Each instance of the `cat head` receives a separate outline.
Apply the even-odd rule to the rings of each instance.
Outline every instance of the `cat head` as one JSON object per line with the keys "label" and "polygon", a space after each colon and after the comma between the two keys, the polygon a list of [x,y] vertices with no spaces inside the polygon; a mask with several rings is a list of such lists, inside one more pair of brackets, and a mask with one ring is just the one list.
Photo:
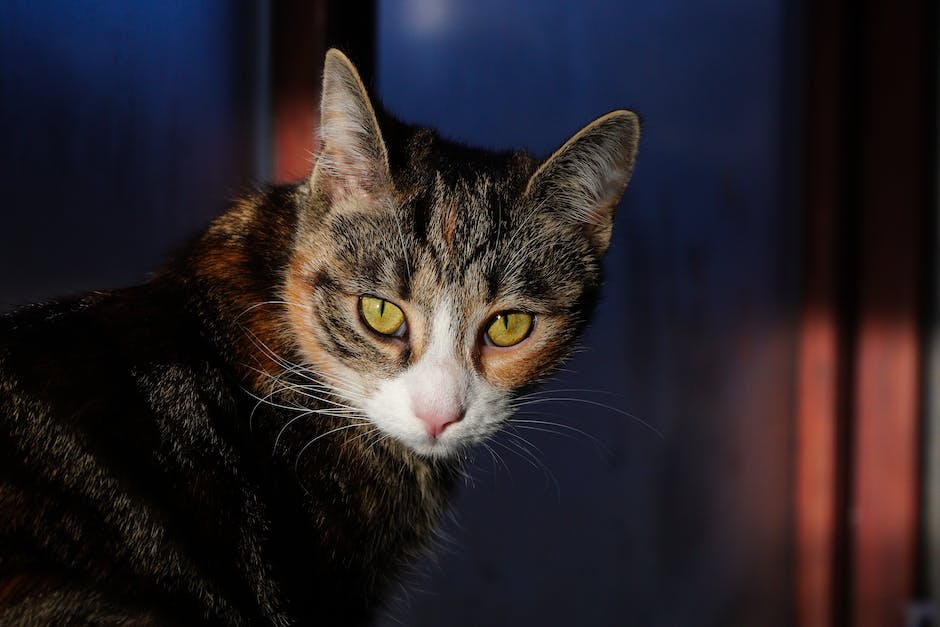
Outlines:
{"label": "cat head", "polygon": [[320,148],[306,190],[309,201],[303,209],[284,288],[291,333],[300,355],[339,398],[382,432],[425,456],[447,456],[492,434],[510,416],[512,401],[519,391],[554,370],[573,348],[592,308],[600,282],[600,264],[610,239],[615,208],[631,176],[640,131],[636,114],[617,110],[592,122],[541,163],[523,152],[499,153],[470,149],[443,140],[430,130],[407,127],[384,117],[381,124],[355,68],[343,54],[331,49],[326,58],[321,103]]}

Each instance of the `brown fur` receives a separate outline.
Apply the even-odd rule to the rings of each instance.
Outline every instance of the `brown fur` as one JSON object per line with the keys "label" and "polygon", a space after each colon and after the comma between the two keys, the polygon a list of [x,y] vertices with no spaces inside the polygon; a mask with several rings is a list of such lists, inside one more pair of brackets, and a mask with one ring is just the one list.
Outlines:
{"label": "brown fur", "polygon": [[[614,111],[588,126],[545,162],[523,152],[493,153],[448,143],[431,131],[401,124],[373,107],[353,66],[334,50],[326,57],[321,146],[312,178],[294,185],[266,188],[235,204],[147,284],[35,306],[0,317],[0,624],[274,624],[363,625],[369,621],[398,570],[429,541],[459,470],[461,448],[484,437],[508,418],[507,407],[520,391],[555,369],[574,346],[596,300],[615,205],[631,173],[639,130],[635,114]],[[446,455],[423,454],[413,441],[386,433],[363,407],[380,390],[420,369],[437,346],[455,371],[489,404],[476,414],[480,424]],[[364,326],[357,307],[363,294],[388,299],[403,309],[408,334],[383,337]],[[487,345],[483,332],[495,314],[521,310],[536,317],[531,336],[511,348]],[[418,421],[403,400],[402,421]],[[460,417],[453,429],[469,428],[470,418]]]}

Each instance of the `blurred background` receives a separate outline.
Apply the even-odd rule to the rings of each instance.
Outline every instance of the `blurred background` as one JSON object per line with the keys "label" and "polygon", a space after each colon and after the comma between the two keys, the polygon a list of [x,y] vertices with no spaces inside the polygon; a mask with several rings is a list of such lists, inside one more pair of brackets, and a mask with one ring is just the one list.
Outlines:
{"label": "blurred background", "polygon": [[410,593],[392,601],[380,626],[640,625],[645,626],[936,625],[940,580],[940,347],[937,331],[937,159],[938,12],[934,2],[727,0],[601,1],[512,0],[118,1],[1,0],[0,13],[0,309],[76,291],[143,282],[173,248],[202,229],[232,199],[266,181],[295,181],[309,172],[317,125],[318,84],[324,50],[338,45],[357,63],[374,96],[402,120],[431,126],[464,143],[548,154],[587,122],[614,108],[634,108],[645,122],[635,175],[618,213],[603,299],[583,350],[550,386],[553,399],[525,418],[551,421],[497,440],[500,461],[480,451],[470,485],[461,490],[441,548],[406,579]]}

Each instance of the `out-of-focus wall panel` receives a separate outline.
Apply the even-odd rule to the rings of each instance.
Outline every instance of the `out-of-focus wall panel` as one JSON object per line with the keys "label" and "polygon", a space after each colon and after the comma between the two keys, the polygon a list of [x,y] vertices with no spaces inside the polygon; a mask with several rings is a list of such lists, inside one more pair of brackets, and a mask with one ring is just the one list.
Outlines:
{"label": "out-of-focus wall panel", "polygon": [[257,46],[258,4],[245,2],[168,0],[164,2],[72,2],[61,0],[7,0],[0,8],[0,163],[0,308],[72,291],[142,282],[172,248],[201,228],[227,201],[252,186],[256,164],[258,79]]}

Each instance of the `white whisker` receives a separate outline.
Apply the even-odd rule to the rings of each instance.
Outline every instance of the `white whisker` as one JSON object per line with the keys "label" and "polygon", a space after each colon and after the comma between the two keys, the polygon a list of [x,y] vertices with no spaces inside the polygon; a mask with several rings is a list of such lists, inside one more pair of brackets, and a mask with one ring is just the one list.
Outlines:
{"label": "white whisker", "polygon": [[503,458],[486,442],[481,442],[482,446],[488,451],[494,463],[494,476],[497,471],[501,464],[512,482],[512,473],[510,468]]}
{"label": "white whisker", "polygon": [[295,461],[295,472],[298,471],[300,459],[305,451],[316,442],[323,438],[335,433],[352,428],[359,428],[363,426],[362,424],[357,422],[357,423],[343,425],[339,427],[329,430],[313,438],[302,447]]}
{"label": "white whisker", "polygon": [[619,408],[596,401],[574,397],[553,397],[551,398],[541,398],[529,399],[517,404],[512,405],[513,409],[518,409],[522,407],[550,402],[576,402],[590,405],[600,407],[632,419],[648,429],[655,434],[661,439],[665,439],[663,433],[651,424],[644,420]]}
{"label": "white whisker", "polygon": [[501,443],[498,439],[491,440],[492,443],[499,445],[509,451],[516,453],[519,457],[544,474],[547,481],[550,481],[554,486],[557,497],[560,501],[561,495],[560,486],[555,476],[547,466],[535,452],[529,447],[539,449],[522,436],[514,433],[510,430],[506,430],[502,432],[511,439]]}
{"label": "white whisker", "polygon": [[585,388],[552,388],[539,390],[522,395],[515,398],[516,401],[524,399],[542,397],[553,394],[559,394],[584,393],[608,395],[609,396],[623,397],[624,395],[620,393],[605,390]]}
{"label": "white whisker", "polygon": [[278,304],[282,305],[295,306],[299,306],[299,304],[293,303],[287,301],[279,300],[271,300],[256,303],[248,307],[235,317],[234,321],[238,322],[240,318],[249,312],[257,308],[262,306]]}

